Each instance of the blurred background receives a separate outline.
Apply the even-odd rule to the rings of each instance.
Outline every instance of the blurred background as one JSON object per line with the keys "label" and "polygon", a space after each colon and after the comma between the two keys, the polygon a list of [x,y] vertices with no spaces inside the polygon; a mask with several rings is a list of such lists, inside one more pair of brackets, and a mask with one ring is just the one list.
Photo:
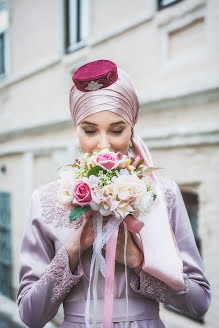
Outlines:
{"label": "blurred background", "polygon": [[[206,273],[212,288],[212,301],[209,311],[199,322],[161,304],[161,319],[168,328],[202,327],[213,328],[218,327],[219,317],[219,264],[218,260],[219,210],[218,184],[219,178],[219,0],[61,0],[0,0],[0,328],[24,327],[19,318],[17,306],[15,302],[18,287],[19,253],[25,222],[28,216],[31,195],[34,189],[57,178],[56,169],[60,166],[72,162],[78,154],[78,140],[69,113],[69,92],[72,85],[72,75],[78,67],[92,60],[103,59],[112,60],[120,67],[129,73],[137,90],[141,108],[136,128],[150,150],[155,166],[163,167],[159,174],[173,179],[180,187],[188,212],[199,251],[203,259]],[[62,322],[63,309],[62,305],[51,323],[45,326],[54,327]]]}

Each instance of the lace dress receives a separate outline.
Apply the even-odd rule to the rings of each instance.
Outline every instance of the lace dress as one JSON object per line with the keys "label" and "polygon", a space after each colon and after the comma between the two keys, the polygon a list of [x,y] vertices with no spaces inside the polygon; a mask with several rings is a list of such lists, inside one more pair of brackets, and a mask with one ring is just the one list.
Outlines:
{"label": "lace dress", "polygon": [[[63,301],[64,313],[64,320],[60,328],[85,328],[85,307],[87,294],[88,282],[78,265],[73,273],[70,271],[68,254],[64,246],[66,242],[74,232],[81,224],[81,217],[70,223],[69,218],[70,210],[58,203],[57,195],[60,179],[40,187],[33,192],[31,202],[30,214],[25,226],[20,253],[19,287],[17,294],[17,302],[21,319],[30,328],[41,328],[54,317]],[[166,196],[169,218],[183,261],[183,273],[185,284],[185,290],[177,292],[158,279],[142,271],[138,274],[128,267],[128,297],[129,305],[128,328],[134,327],[141,328],[160,328],[164,326],[159,316],[159,302],[171,305],[194,318],[200,318],[208,309],[211,297],[210,286],[204,272],[203,263],[198,251],[184,202],[178,185],[168,178],[158,177]],[[116,262],[115,269],[113,318],[112,323],[112,328],[124,328],[126,317],[125,279],[124,266]],[[104,294],[104,278],[99,274],[97,290],[98,301],[97,328],[102,327],[103,304]],[[83,253],[82,258],[83,268],[89,277],[89,268],[92,252],[92,247]],[[92,327],[92,319],[93,301],[91,292],[90,315]]]}

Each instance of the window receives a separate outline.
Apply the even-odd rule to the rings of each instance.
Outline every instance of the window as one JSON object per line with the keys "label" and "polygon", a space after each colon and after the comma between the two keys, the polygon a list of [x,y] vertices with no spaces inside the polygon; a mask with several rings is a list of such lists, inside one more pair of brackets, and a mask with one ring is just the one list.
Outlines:
{"label": "window", "polygon": [[196,193],[188,192],[182,192],[182,196],[189,216],[193,232],[198,250],[199,250],[200,255],[202,254],[201,247],[201,241],[199,236],[198,225],[198,196]]}
{"label": "window", "polygon": [[65,0],[65,50],[67,54],[77,49],[86,45],[86,40],[88,33],[88,0]]}
{"label": "window", "polygon": [[11,249],[11,196],[8,192],[0,191],[0,293],[12,299],[13,299],[12,286],[12,275],[13,273]]}
{"label": "window", "polygon": [[162,10],[163,9],[179,2],[183,0],[158,0],[158,10]]}
{"label": "window", "polygon": [[7,9],[5,5],[0,3],[0,76],[4,76],[6,72],[6,39],[8,27],[8,13]]}

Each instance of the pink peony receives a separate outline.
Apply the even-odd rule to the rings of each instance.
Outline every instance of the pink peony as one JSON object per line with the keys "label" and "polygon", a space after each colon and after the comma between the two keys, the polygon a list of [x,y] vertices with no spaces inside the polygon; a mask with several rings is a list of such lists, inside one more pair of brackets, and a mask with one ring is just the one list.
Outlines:
{"label": "pink peony", "polygon": [[76,205],[78,205],[82,207],[89,205],[92,199],[91,195],[91,191],[89,186],[86,182],[80,181],[82,182],[77,183],[74,188],[73,190],[74,198],[72,203]]}

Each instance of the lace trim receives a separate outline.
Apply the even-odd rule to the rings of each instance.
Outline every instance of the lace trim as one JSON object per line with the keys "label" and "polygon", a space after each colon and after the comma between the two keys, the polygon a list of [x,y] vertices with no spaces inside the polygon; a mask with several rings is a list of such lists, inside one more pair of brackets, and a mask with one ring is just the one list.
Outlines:
{"label": "lace trim", "polygon": [[167,288],[167,286],[165,283],[149,274],[147,272],[141,271],[139,275],[139,277],[136,273],[131,279],[130,283],[130,287],[136,292],[142,295],[152,299],[158,302],[164,303],[165,301],[165,292]]}
{"label": "lace trim", "polygon": [[65,297],[67,293],[69,293],[72,287],[78,283],[83,274],[80,267],[79,275],[73,275],[69,267],[69,257],[67,251],[64,246],[62,246],[48,266],[46,271],[40,279],[36,283],[37,286],[46,286],[49,280],[53,283],[53,287],[51,301],[53,303],[62,302]]}
{"label": "lace trim", "polygon": [[168,212],[169,220],[171,220],[171,213],[175,200],[176,195],[175,192],[176,187],[175,186],[175,182],[172,180],[168,178],[161,176],[158,177],[160,182],[161,187],[164,192],[165,195]]}
{"label": "lace trim", "polygon": [[80,217],[72,221],[70,221],[69,216],[71,209],[59,203],[57,195],[58,190],[60,181],[56,180],[48,184],[39,187],[39,195],[42,208],[42,216],[46,223],[49,224],[54,224],[55,227],[64,227],[77,229],[81,226],[82,222],[82,217]]}

